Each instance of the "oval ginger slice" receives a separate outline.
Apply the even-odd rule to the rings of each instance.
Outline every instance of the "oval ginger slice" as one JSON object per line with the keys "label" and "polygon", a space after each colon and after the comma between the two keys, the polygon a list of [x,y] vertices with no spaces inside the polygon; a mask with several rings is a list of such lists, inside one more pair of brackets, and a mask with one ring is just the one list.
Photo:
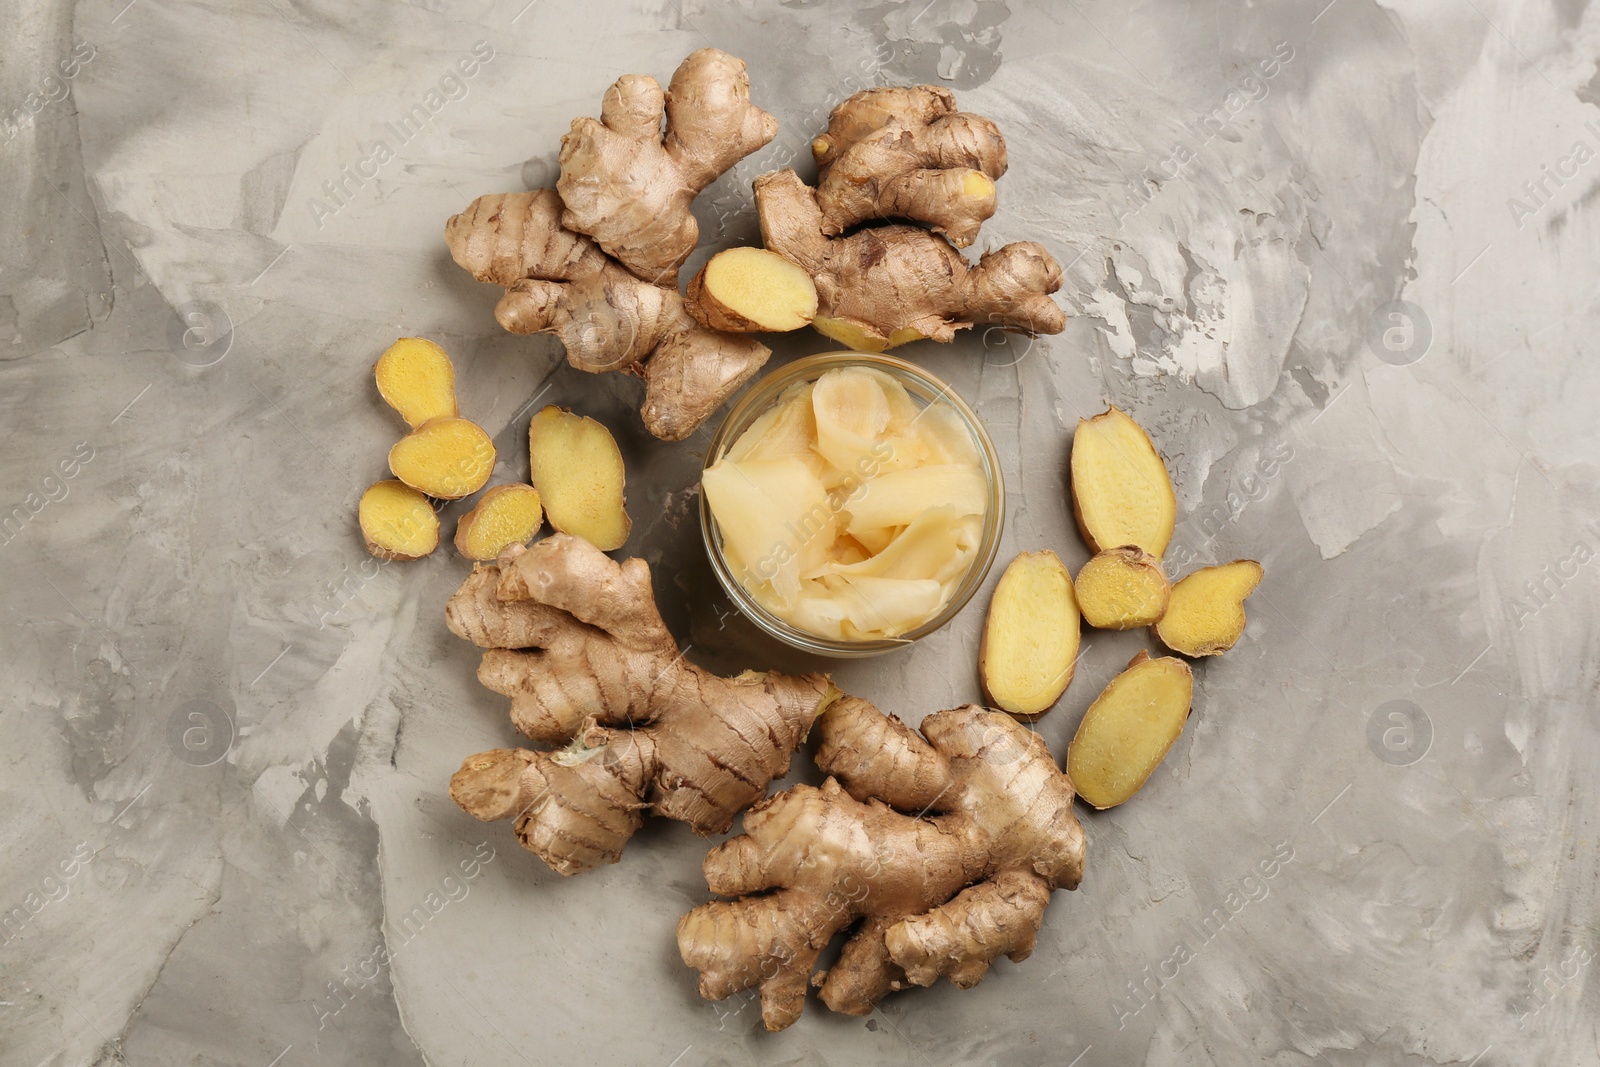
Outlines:
{"label": "oval ginger slice", "polygon": [[612,434],[602,423],[551,404],[532,417],[529,429],[530,480],[542,499],[546,518],[556,530],[581,537],[603,551],[613,551],[627,542],[632,522],[625,509],[625,472],[622,455]]}
{"label": "oval ginger slice", "polygon": [[375,366],[375,380],[381,396],[414,429],[431,419],[458,416],[453,364],[442,347],[425,338],[400,338],[381,355]]}
{"label": "oval ginger slice", "polygon": [[685,299],[685,307],[698,322],[710,329],[734,332],[786,332],[798,329],[813,321],[819,302],[813,279],[803,268],[774,252],[756,247],[735,247],[717,253],[691,281]]}
{"label": "oval ginger slice", "polygon": [[429,420],[398,441],[389,452],[390,471],[402,482],[430,496],[441,499],[458,499],[479,491],[488,480],[494,466],[496,453],[490,436],[475,423],[461,417],[446,417]]}
{"label": "oval ginger slice", "polygon": [[1249,560],[1236,560],[1229,563],[1203,568],[1183,578],[1173,587],[1167,611],[1156,627],[1157,636],[1172,650],[1191,657],[1217,655],[1230,649],[1243,633],[1246,621],[1243,603],[1259,584],[1264,572],[1260,564]]}
{"label": "oval ginger slice", "polygon": [[1070,461],[1072,505],[1079,530],[1086,544],[1095,552],[1126,545],[1135,546],[1159,559],[1170,541],[1176,519],[1176,501],[1167,469],[1146,432],[1130,417],[1113,405],[1100,415],[1079,422],[1072,444]]}
{"label": "oval ginger slice", "polygon": [[1168,607],[1170,585],[1156,558],[1132,545],[1102,551],[1090,559],[1080,570],[1074,582],[1074,590],[1082,617],[1087,624],[1098,629],[1124,630],[1153,625],[1162,618]]}
{"label": "oval ginger slice", "polygon": [[1142,650],[1093,702],[1081,722],[1068,751],[1067,771],[1079,796],[1099,810],[1124,803],[1139,790],[1170,749],[1186,722],[1192,702],[1192,674],[1187,664],[1174,657],[1151,658]]}
{"label": "oval ginger slice", "polygon": [[1045,714],[1063,694],[1073,676],[1079,647],[1079,613],[1069,572],[1053,551],[1022,552],[1008,567],[995,588],[985,625],[979,656],[981,681],[991,704],[1028,722]]}
{"label": "oval ginger slice", "polygon": [[515,544],[526,545],[543,524],[543,513],[539,493],[530,485],[511,483],[490,488],[472,509],[459,520],[454,542],[457,551],[466,558],[481,561],[495,560],[506,547]]}
{"label": "oval ginger slice", "polygon": [[390,479],[373,484],[363,493],[358,506],[358,519],[367,550],[378,559],[401,561],[417,560],[433,552],[439,544],[439,520],[425,494],[399,481]]}

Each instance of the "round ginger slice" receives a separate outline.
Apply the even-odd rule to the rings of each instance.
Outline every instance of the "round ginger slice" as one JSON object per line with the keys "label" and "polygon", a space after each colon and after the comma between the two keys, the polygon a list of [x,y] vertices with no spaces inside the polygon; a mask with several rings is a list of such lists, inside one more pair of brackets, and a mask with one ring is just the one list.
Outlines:
{"label": "round ginger slice", "polygon": [[1229,563],[1203,568],[1183,578],[1173,587],[1167,611],[1156,626],[1156,634],[1167,647],[1186,656],[1197,657],[1221,654],[1231,648],[1243,633],[1246,623],[1243,601],[1256,589],[1264,573],[1260,563],[1248,560],[1236,560]]}
{"label": "round ginger slice", "polygon": [[1176,520],[1176,500],[1166,466],[1143,428],[1114,405],[1088,421],[1080,419],[1070,450],[1071,492],[1076,523],[1086,544],[1095,552],[1126,545],[1135,546],[1159,559],[1170,541]]}
{"label": "round ginger slice", "polygon": [[1082,567],[1073,585],[1079,609],[1085,622],[1097,629],[1126,630],[1153,625],[1161,619],[1168,608],[1170,585],[1157,559],[1136,546],[1123,546],[1098,553]]}
{"label": "round ginger slice", "polygon": [[1039,718],[1058,701],[1073,677],[1080,643],[1079,613],[1069,572],[1053,551],[1022,552],[1006,569],[994,591],[979,651],[980,677],[991,704],[1026,722]]}
{"label": "round ginger slice", "polygon": [[530,480],[540,496],[548,521],[556,530],[583,538],[603,551],[612,551],[625,544],[631,531],[631,520],[625,509],[625,472],[622,455],[611,432],[601,423],[551,404],[532,417],[529,428]]}
{"label": "round ginger slice", "polygon": [[531,485],[507,484],[489,489],[470,512],[460,517],[454,541],[457,551],[468,559],[487,561],[496,559],[502,550],[514,544],[526,545],[538,531],[543,522],[543,510],[538,492]]}
{"label": "round ginger slice", "polygon": [[691,281],[685,299],[685,307],[703,327],[732,332],[786,332],[801,328],[813,320],[819,303],[815,286],[807,271],[779,254],[757,247],[736,247],[717,253]]}
{"label": "round ginger slice", "polygon": [[453,364],[444,349],[432,341],[421,338],[400,338],[381,355],[374,368],[376,384],[384,400],[414,429],[433,419],[458,416]]}
{"label": "round ginger slice", "polygon": [[1175,657],[1151,658],[1142,650],[1093,702],[1081,722],[1068,750],[1067,771],[1080,797],[1099,810],[1124,803],[1140,789],[1171,748],[1188,717],[1192,701],[1192,673],[1188,665]]}
{"label": "round ginger slice", "polygon": [[492,441],[484,430],[469,420],[457,416],[429,420],[404,437],[391,448],[389,458],[390,469],[402,482],[432,497],[449,500],[467,496],[481,489],[491,474],[496,456]]}
{"label": "round ginger slice", "polygon": [[363,493],[358,506],[358,519],[367,549],[373,556],[386,560],[409,561],[430,555],[439,545],[439,523],[437,515],[424,494],[398,480],[385,480],[372,485]]}

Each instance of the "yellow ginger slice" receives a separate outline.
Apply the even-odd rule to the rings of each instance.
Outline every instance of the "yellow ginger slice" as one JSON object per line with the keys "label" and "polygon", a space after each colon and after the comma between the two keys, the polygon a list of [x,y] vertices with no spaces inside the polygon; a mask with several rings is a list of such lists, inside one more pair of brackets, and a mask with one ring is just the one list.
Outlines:
{"label": "yellow ginger slice", "polygon": [[1068,570],[1053,551],[1022,552],[1006,569],[993,594],[980,647],[979,662],[981,681],[991,704],[1026,722],[1040,717],[1058,701],[1073,677],[1080,643],[1079,614]]}
{"label": "yellow ginger slice", "polygon": [[792,456],[767,460],[723,461],[702,473],[702,486],[722,536],[724,552],[743,585],[753,590],[764,584],[772,589],[776,602],[787,610],[799,592],[799,575],[824,561],[837,533],[838,513],[830,507],[824,486],[801,458]]}
{"label": "yellow ginger slice", "polygon": [[1246,623],[1243,601],[1256,589],[1264,573],[1260,563],[1248,560],[1235,561],[1198,570],[1180,580],[1172,589],[1167,610],[1156,626],[1157,636],[1172,650],[1191,657],[1217,655],[1230,649],[1243,633]]}
{"label": "yellow ginger slice", "polygon": [[1071,448],[1071,490],[1074,512],[1081,535],[1093,552],[1131,544],[1160,559],[1171,538],[1176,518],[1176,501],[1166,467],[1146,433],[1127,415],[1114,406],[1090,420],[1080,420]]}
{"label": "yellow ginger slice", "polygon": [[733,332],[787,332],[806,326],[815,315],[818,301],[815,285],[804,269],[776,253],[754,247],[737,247],[715,254],[691,282],[684,301],[688,312],[702,325],[709,329]]}
{"label": "yellow ginger slice", "polygon": [[421,338],[400,338],[381,355],[374,368],[376,384],[383,399],[414,429],[433,419],[458,416],[453,364],[444,349],[432,341]]}
{"label": "yellow ginger slice", "polygon": [[888,398],[876,375],[860,368],[846,367],[824,374],[815,384],[812,395],[817,435],[816,450],[840,471],[862,473],[876,469],[878,462],[874,448],[890,422],[891,412]]}
{"label": "yellow ginger slice", "polygon": [[489,435],[472,421],[458,417],[443,417],[425,422],[395,444],[388,455],[391,472],[404,483],[430,496],[441,499],[458,499],[476,492],[486,484],[495,463],[496,453]]}
{"label": "yellow ginger slice", "polygon": [[895,328],[886,339],[879,338],[864,326],[851,319],[821,315],[812,320],[812,326],[820,333],[852,350],[873,353],[879,353],[912,341],[925,339],[927,335],[910,327]]}
{"label": "yellow ginger slice", "polygon": [[439,520],[425,494],[397,480],[385,480],[372,485],[363,493],[358,506],[358,519],[367,549],[375,557],[387,560],[410,561],[429,555],[439,545]]}
{"label": "yellow ginger slice", "polygon": [[623,547],[631,531],[631,520],[625,508],[625,470],[622,455],[612,434],[602,423],[552,404],[531,417],[529,431],[530,479],[553,529],[579,537],[605,552]]}
{"label": "yellow ginger slice", "polygon": [[1171,748],[1188,717],[1192,699],[1192,675],[1189,666],[1175,657],[1151,658],[1142,650],[1096,699],[1086,713],[1068,750],[1067,771],[1080,796],[1098,810],[1124,803],[1140,789]]}
{"label": "yellow ginger slice", "polygon": [[1128,630],[1155,624],[1166,613],[1170,592],[1170,585],[1157,559],[1136,546],[1124,546],[1099,552],[1082,567],[1074,583],[1076,599],[1084,621],[1090,626],[1101,629]]}
{"label": "yellow ginger slice", "polygon": [[812,454],[817,435],[812,396],[813,384],[808,382],[786,390],[772,408],[757,417],[728,450],[726,458],[735,462],[747,459],[767,459],[798,455],[803,456]]}
{"label": "yellow ginger slice", "polygon": [[846,507],[851,516],[849,527],[851,531],[908,525],[928,509],[944,506],[954,507],[958,515],[981,515],[986,507],[987,485],[980,471],[969,464],[940,464],[897,470],[865,481],[856,493],[847,500]]}
{"label": "yellow ginger slice", "polygon": [[466,558],[481,561],[496,560],[502,550],[511,545],[526,545],[538,531],[544,519],[539,493],[532,486],[514,483],[496,486],[488,490],[473,508],[459,520],[454,541],[457,551]]}

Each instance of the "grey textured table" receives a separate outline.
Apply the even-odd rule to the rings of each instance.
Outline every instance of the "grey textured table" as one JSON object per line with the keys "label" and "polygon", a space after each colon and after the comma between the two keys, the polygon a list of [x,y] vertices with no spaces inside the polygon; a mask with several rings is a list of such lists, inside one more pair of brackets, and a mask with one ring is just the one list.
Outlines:
{"label": "grey textured table", "polygon": [[[1002,3],[997,0],[598,4],[5,0],[0,6],[0,399],[4,702],[0,709],[0,1063],[31,1064],[1077,1064],[1597,1064],[1597,642],[1596,217],[1600,12],[1579,2]],[[1240,646],[1199,668],[1195,715],[1168,760],[1134,803],[1085,818],[1091,857],[1082,889],[1055,896],[1034,958],[998,967],[978,989],[899,993],[867,1020],[831,1015],[816,1002],[790,1031],[768,1036],[751,1001],[702,1002],[672,940],[677,917],[708,895],[698,868],[707,845],[676,824],[648,826],[619,865],[567,881],[448,801],[445,782],[463,755],[512,741],[503,702],[475,684],[476,652],[444,631],[441,606],[467,568],[448,550],[420,563],[373,566],[352,523],[360,489],[380,476],[397,424],[371,387],[369,364],[399,334],[436,337],[458,358],[463,410],[498,435],[506,478],[526,472],[519,442],[531,398],[573,404],[617,427],[630,469],[631,552],[651,561],[668,621],[696,661],[721,669],[804,664],[730,613],[702,558],[694,486],[705,437],[665,446],[639,428],[637,382],[570,371],[553,340],[510,338],[492,324],[493,293],[448,262],[441,224],[476,194],[551,183],[559,135],[623,72],[667,77],[682,55],[710,41],[750,61],[755,99],[783,122],[779,139],[715,184],[696,205],[709,250],[755,239],[749,179],[799,157],[834,102],[866,84],[942,81],[1006,132],[1012,166],[980,245],[1034,237],[1067,266],[1068,331],[1036,342],[979,333],[905,349],[978,406],[1006,458],[1011,510],[1001,558],[1042,546],[1083,561],[1062,490],[1071,427],[1112,400],[1147,424],[1170,463],[1183,515],[1171,556],[1181,568],[1252,555],[1267,567]],[[953,625],[909,652],[836,668],[840,684],[909,719],[973,699],[983,595]],[[1088,702],[1146,638],[1092,633],[1074,686],[1038,729],[1060,754]],[[809,332],[780,339],[773,364],[832,346]],[[450,74],[480,41],[491,51],[468,79]]]}

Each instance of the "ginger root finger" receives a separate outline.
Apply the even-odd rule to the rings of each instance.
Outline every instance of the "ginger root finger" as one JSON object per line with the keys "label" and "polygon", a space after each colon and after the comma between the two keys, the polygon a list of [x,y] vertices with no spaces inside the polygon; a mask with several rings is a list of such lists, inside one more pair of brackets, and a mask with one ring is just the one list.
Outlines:
{"label": "ginger root finger", "polygon": [[812,141],[811,150],[820,174],[824,171],[850,147],[892,122],[900,122],[910,125],[926,125],[943,116],[956,113],[957,109],[954,93],[940,85],[876,87],[857,92],[835,107],[830,114],[827,131]]}
{"label": "ginger root finger", "polygon": [[526,545],[542,526],[543,514],[539,493],[532,486],[520,484],[507,484],[494,487],[487,491],[474,507],[459,520],[454,541],[457,551],[466,558],[479,561],[495,560],[504,549],[512,545]]}
{"label": "ginger root finger", "polygon": [[461,417],[446,417],[427,421],[397,442],[389,452],[389,469],[399,480],[429,496],[444,500],[458,499],[476,492],[486,484],[494,466],[496,453],[489,435],[475,423]]}
{"label": "ginger root finger", "polygon": [[1072,444],[1070,464],[1073,510],[1079,531],[1088,547],[1095,552],[1126,545],[1136,546],[1159,560],[1171,539],[1176,520],[1176,500],[1166,466],[1146,432],[1127,414],[1114,406],[1091,419],[1080,419]]}
{"label": "ginger root finger", "polygon": [[1250,560],[1236,560],[1229,563],[1200,569],[1183,578],[1172,588],[1170,602],[1156,629],[1157,635],[1167,647],[1186,656],[1197,657],[1221,654],[1231,648],[1243,633],[1246,623],[1243,602],[1259,584],[1264,572],[1260,564]]}
{"label": "ginger root finger", "polygon": [[708,329],[738,332],[788,332],[809,324],[817,312],[817,289],[804,269],[773,252],[753,247],[737,247],[717,253],[691,281],[684,303],[691,316]]}
{"label": "ginger root finger", "polygon": [[1174,657],[1151,658],[1142,650],[1090,705],[1069,747],[1067,769],[1083,800],[1100,810],[1124,803],[1141,788],[1177,739],[1189,714],[1192,701],[1192,674],[1187,664]]}
{"label": "ginger root finger", "polygon": [[1021,553],[1007,568],[996,587],[989,608],[979,652],[980,675],[986,695],[995,706],[1027,722],[1038,718],[1055,706],[1074,675],[1080,641],[1079,612],[1070,575],[1054,551]]}
{"label": "ginger root finger", "polygon": [[748,672],[733,678],[720,678],[685,660],[655,607],[648,566],[636,559],[621,565],[581,538],[557,533],[526,548],[511,546],[497,564],[476,566],[445,611],[451,630],[485,648],[479,680],[512,699],[512,722],[533,740],[565,747],[553,752],[502,750],[469,757],[453,780],[452,796],[479,819],[515,818],[518,839],[560,873],[571,874],[616,860],[645,813],[679,819],[701,834],[725,833],[737,813],[765,793],[769,781],[786,774],[793,751],[817,715],[839,695],[825,676]]}
{"label": "ginger root finger", "polygon": [[609,430],[599,422],[551,404],[533,416],[529,426],[530,477],[552,527],[561,532],[583,537],[605,552],[619,548],[627,541],[632,524],[625,508],[625,472],[621,452]]}
{"label": "ginger root finger", "polygon": [[1099,629],[1125,630],[1154,625],[1162,618],[1168,606],[1171,586],[1157,559],[1136,546],[1129,545],[1105,550],[1098,553],[1085,563],[1074,580],[1074,589],[1079,609],[1085,623]]}
{"label": "ginger root finger", "polygon": [[439,541],[439,520],[425,494],[397,480],[385,480],[374,484],[363,493],[358,506],[358,520],[367,550],[376,557],[384,560],[409,561],[427,556],[437,548]]}
{"label": "ginger root finger", "polygon": [[419,338],[401,338],[388,348],[375,364],[374,375],[381,397],[414,429],[435,418],[453,417],[459,414],[455,392],[453,364],[444,349],[430,340]]}
{"label": "ginger root finger", "polygon": [[[836,1011],[861,1015],[908,978],[907,963],[929,982],[942,973],[965,985],[977,980],[996,955],[1026,956],[1051,889],[1077,887],[1083,871],[1084,837],[1072,810],[1074,789],[1041,738],[1005,714],[970,706],[927,716],[914,746],[909,730],[873,728],[866,720],[883,715],[866,701],[847,699],[835,702],[818,720],[823,743],[817,762],[827,774],[849,776],[851,793],[832,776],[820,788],[798,785],[755,806],[744,817],[745,833],[711,850],[703,864],[710,889],[739,898],[702,903],[679,921],[678,944],[684,962],[700,972],[701,995],[717,1000],[754,985],[760,988],[764,1024],[773,1031],[790,1025],[803,1010],[803,981],[821,947],[858,920],[863,922],[830,971],[813,979],[825,1004]],[[915,814],[896,811],[865,791],[867,784],[897,781],[895,768],[942,765],[948,781],[927,806]],[[877,738],[892,739],[874,753],[861,747]],[[902,801],[929,783],[902,792]]]}

